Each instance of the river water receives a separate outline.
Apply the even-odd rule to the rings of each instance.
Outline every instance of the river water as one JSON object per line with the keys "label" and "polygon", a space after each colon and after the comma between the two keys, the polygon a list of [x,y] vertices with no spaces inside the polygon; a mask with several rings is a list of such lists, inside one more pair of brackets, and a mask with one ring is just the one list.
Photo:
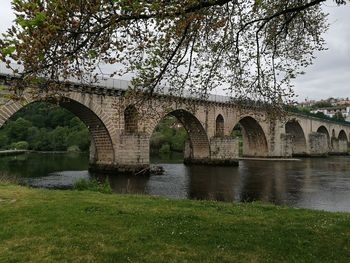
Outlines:
{"label": "river water", "polygon": [[350,212],[350,157],[309,158],[298,161],[240,161],[239,167],[228,167],[188,166],[183,165],[179,156],[174,156],[170,158],[153,158],[152,162],[164,167],[165,171],[164,175],[156,175],[148,177],[116,176],[109,176],[102,174],[92,174],[87,171],[88,165],[88,156],[83,154],[42,154],[32,153],[23,155],[0,158],[0,176],[16,178],[22,183],[37,187],[60,188],[70,188],[78,179],[95,177],[102,178],[107,177],[113,190],[118,193],[132,193],[158,195],[174,198],[204,199],[231,202],[243,202],[260,201],[295,207],[309,208],[332,211],[345,211]]}

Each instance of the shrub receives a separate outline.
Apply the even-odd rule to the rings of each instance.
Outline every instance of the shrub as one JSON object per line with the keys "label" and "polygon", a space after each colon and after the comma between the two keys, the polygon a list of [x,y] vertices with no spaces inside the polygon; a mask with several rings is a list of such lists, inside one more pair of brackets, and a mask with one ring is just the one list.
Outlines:
{"label": "shrub", "polygon": [[163,144],[160,149],[159,152],[161,154],[165,154],[163,155],[167,154],[170,154],[171,150],[170,149],[170,145],[168,144]]}
{"label": "shrub", "polygon": [[0,185],[8,185],[19,184],[19,179],[15,176],[10,176],[4,173],[0,173]]}
{"label": "shrub", "polygon": [[26,150],[30,147],[29,146],[28,142],[24,141],[20,141],[18,142],[12,143],[10,147],[10,149],[22,150]]}
{"label": "shrub", "polygon": [[103,181],[105,182],[101,182],[95,179],[90,179],[92,180],[86,179],[81,179],[77,181],[76,181],[73,188],[76,190],[83,191],[85,190],[110,194],[112,193],[112,190],[108,181],[108,180]]}
{"label": "shrub", "polygon": [[76,145],[72,145],[67,148],[67,152],[72,153],[77,153],[82,151],[80,149],[79,146]]}

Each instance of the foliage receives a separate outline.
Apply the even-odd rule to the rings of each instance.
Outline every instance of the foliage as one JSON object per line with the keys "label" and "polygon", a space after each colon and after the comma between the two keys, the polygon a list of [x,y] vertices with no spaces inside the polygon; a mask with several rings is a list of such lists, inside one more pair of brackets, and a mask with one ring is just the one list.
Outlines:
{"label": "foliage", "polygon": [[72,145],[67,148],[67,152],[74,153],[80,152],[81,151],[80,148],[76,145]]}
{"label": "foliage", "polygon": [[345,119],[342,113],[338,111],[338,112],[335,113],[333,117],[333,119],[337,120],[338,121],[344,122],[345,120]]}
{"label": "foliage", "polygon": [[1,220],[0,235],[0,262],[24,262],[28,263],[41,261],[52,262],[221,262],[347,262],[350,257],[349,245],[350,227],[350,214],[290,208],[258,203],[227,203],[208,201],[177,200],[148,196],[114,195],[88,191],[79,191],[32,189],[24,187],[0,185],[0,216]]}
{"label": "foliage", "polygon": [[240,124],[237,124],[234,128],[231,133],[231,137],[235,138],[237,137],[241,138],[242,136],[242,128]]}
{"label": "foliage", "polygon": [[333,118],[330,117],[321,112],[313,113],[304,110],[300,110],[300,108],[292,106],[285,106],[284,109],[288,112],[296,113],[305,115],[307,116],[319,118],[331,121],[335,121],[344,124],[350,124],[347,121]]}
{"label": "foliage", "polygon": [[93,191],[107,194],[111,194],[112,193],[112,189],[107,179],[103,182],[101,182],[95,179],[81,179],[76,182],[75,183],[73,187],[76,190],[82,191],[85,190]]}
{"label": "foliage", "polygon": [[186,130],[183,127],[177,120],[174,116],[167,116],[159,123],[152,135],[150,142],[151,152],[156,153],[166,153],[174,151],[177,152],[183,152],[185,143],[188,137]]}
{"label": "foliage", "polygon": [[167,144],[163,144],[159,150],[159,153],[164,155],[169,154],[171,153],[170,146],[170,145],[166,143]]}
{"label": "foliage", "polygon": [[313,106],[312,104],[312,109],[316,109],[325,108],[331,107],[333,106],[331,102],[329,101],[318,101],[320,102],[316,102]]}
{"label": "foliage", "polygon": [[5,173],[0,173],[0,186],[3,185],[18,185],[19,183],[19,178],[16,176],[12,175],[10,176]]}
{"label": "foliage", "polygon": [[319,118],[326,119],[329,117],[322,112],[317,112],[315,113],[311,113],[315,115],[314,116]]}
{"label": "foliage", "polygon": [[88,151],[90,144],[90,138],[88,129],[78,118],[66,110],[57,106],[41,102],[31,104],[25,107],[10,118],[0,131],[0,149],[18,148],[18,142],[25,141],[28,145],[27,149],[41,151],[65,151],[71,146],[76,146],[82,151]]}
{"label": "foliage", "polygon": [[[159,90],[164,83],[179,95],[185,86],[193,93],[205,96],[209,91],[217,87],[226,87],[229,95],[240,98],[247,98],[280,104],[282,100],[289,100],[292,95],[290,80],[298,74],[303,74],[302,69],[312,63],[314,51],[323,49],[322,33],[327,29],[326,16],[321,10],[321,4],[326,0],[276,1],[210,0],[194,0],[114,1],[106,0],[98,1],[42,0],[13,0],[13,6],[16,16],[15,22],[0,42],[1,59],[9,64],[12,59],[25,67],[24,80],[38,82],[37,76],[41,76],[40,81],[47,79],[53,80],[42,87],[55,86],[58,80],[73,78],[89,82],[90,75],[83,75],[100,69],[99,64],[117,65],[118,69],[110,75],[131,73],[134,77],[133,82],[137,88],[143,87],[150,93]],[[344,4],[345,0],[334,0],[339,4]]]}
{"label": "foliage", "polygon": [[26,150],[30,147],[29,146],[28,142],[24,141],[18,141],[20,142],[13,143],[11,144],[10,149],[19,150]]}

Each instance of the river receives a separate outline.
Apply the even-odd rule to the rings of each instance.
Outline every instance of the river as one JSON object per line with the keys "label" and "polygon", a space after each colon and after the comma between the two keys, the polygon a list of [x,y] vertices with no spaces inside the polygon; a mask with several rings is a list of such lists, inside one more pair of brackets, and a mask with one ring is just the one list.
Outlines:
{"label": "river", "polygon": [[75,181],[82,178],[107,177],[114,192],[119,193],[131,193],[156,195],[174,198],[204,199],[231,202],[243,202],[260,201],[295,207],[317,209],[331,211],[345,211],[350,212],[350,157],[338,157],[301,159],[297,161],[240,161],[239,167],[184,166],[181,161],[181,156],[174,156],[170,158],[152,158],[152,162],[164,166],[165,174],[146,177],[140,176],[136,177],[128,176],[109,176],[101,174],[92,174],[88,172],[88,156],[84,154],[44,154],[32,153],[22,155],[0,158],[0,176],[16,178],[22,183],[36,187],[59,188],[71,188]]}

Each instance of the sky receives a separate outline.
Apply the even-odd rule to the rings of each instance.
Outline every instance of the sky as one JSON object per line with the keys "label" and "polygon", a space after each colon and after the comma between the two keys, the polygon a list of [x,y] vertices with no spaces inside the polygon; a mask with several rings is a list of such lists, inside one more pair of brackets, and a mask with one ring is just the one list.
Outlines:
{"label": "sky", "polygon": [[[332,0],[328,0],[323,6],[324,11],[329,13],[328,21],[330,24],[330,28],[324,36],[328,50],[316,53],[316,57],[314,64],[305,69],[306,74],[299,76],[294,80],[295,92],[297,94],[296,101],[303,101],[306,99],[313,99],[317,100],[329,98],[329,97],[342,98],[350,97],[350,4],[344,6],[338,7]],[[0,33],[5,32],[15,18],[10,4],[11,0],[0,0]]]}

